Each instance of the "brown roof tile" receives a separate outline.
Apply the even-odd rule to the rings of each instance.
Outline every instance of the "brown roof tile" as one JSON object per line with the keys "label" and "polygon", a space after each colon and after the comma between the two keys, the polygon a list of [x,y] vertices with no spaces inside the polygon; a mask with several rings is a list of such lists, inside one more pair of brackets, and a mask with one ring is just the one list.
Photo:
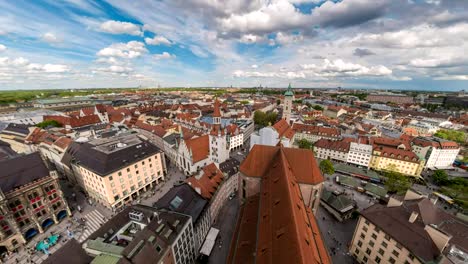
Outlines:
{"label": "brown roof tile", "polygon": [[203,174],[197,180],[197,176],[192,176],[186,180],[195,190],[200,189],[201,193],[200,192],[201,196],[208,200],[210,200],[216,191],[218,187],[222,182],[224,178],[223,173],[218,169],[214,163],[211,163],[203,168]]}
{"label": "brown roof tile", "polygon": [[[312,151],[310,150],[302,149],[284,148],[284,152],[287,159],[293,170],[298,182],[310,184],[314,185],[323,182],[323,177],[318,166]],[[250,177],[262,177],[270,165],[274,157],[279,151],[280,147],[276,146],[254,145],[249,154],[243,162],[240,167],[241,172]]]}
{"label": "brown roof tile", "polygon": [[205,159],[208,158],[209,154],[209,138],[208,134],[203,136],[197,137],[185,140],[185,143],[190,152],[191,149],[192,155],[192,160],[194,163]]}
{"label": "brown roof tile", "polygon": [[291,128],[285,119],[282,119],[273,125],[273,127],[278,133],[280,138],[285,137],[290,139],[293,138],[293,137],[295,133]]}

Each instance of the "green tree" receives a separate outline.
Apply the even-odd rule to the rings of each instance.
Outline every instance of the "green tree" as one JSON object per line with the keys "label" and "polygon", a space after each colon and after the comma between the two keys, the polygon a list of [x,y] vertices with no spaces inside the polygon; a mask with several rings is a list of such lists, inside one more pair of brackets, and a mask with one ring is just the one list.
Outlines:
{"label": "green tree", "polygon": [[331,175],[334,174],[335,170],[334,171],[333,163],[329,160],[322,160],[319,165],[319,167],[322,173],[325,174]]}
{"label": "green tree", "polygon": [[42,122],[41,122],[36,125],[37,127],[41,128],[45,129],[43,128],[52,127],[62,127],[62,124],[55,120],[47,120]]}
{"label": "green tree", "polygon": [[449,182],[447,173],[443,170],[437,170],[433,173],[432,178],[433,182],[438,185],[441,186],[445,185]]}
{"label": "green tree", "polygon": [[260,126],[261,127],[263,127],[271,125],[275,123],[277,118],[277,114],[274,112],[270,112],[266,113],[261,111],[255,111],[254,116],[254,123]]}
{"label": "green tree", "polygon": [[389,171],[385,173],[386,178],[385,182],[385,186],[386,186],[388,191],[393,193],[397,192],[398,193],[406,191],[409,187],[410,187],[411,183],[408,177],[403,175],[400,173],[393,171]]}
{"label": "green tree", "polygon": [[280,105],[281,104],[281,100],[279,99],[277,99],[276,102],[277,105]]}
{"label": "green tree", "polygon": [[316,110],[322,111],[325,109],[319,105],[315,105],[312,107]]}
{"label": "green tree", "polygon": [[466,135],[465,134],[463,131],[450,130],[440,129],[442,130],[438,130],[434,135],[434,136],[445,139],[453,141],[460,143],[464,143]]}
{"label": "green tree", "polygon": [[248,100],[244,100],[240,102],[241,104],[245,105],[249,104],[249,101]]}
{"label": "green tree", "polygon": [[307,141],[309,140],[302,138],[304,139],[299,140],[298,143],[299,148],[304,149],[312,149],[313,147],[313,143],[311,141]]}

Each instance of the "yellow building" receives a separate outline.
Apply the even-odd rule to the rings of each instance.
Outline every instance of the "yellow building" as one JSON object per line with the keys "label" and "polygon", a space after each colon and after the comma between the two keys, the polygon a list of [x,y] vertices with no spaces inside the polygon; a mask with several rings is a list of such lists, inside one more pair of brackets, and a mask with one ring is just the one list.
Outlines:
{"label": "yellow building", "polygon": [[419,177],[424,167],[424,160],[420,159],[416,154],[411,151],[400,149],[388,147],[379,146],[374,148],[370,163],[370,168],[375,170],[382,171],[392,171],[415,177]]}
{"label": "yellow building", "polygon": [[145,140],[135,135],[126,135],[128,136],[115,137],[108,139],[98,139],[90,142],[82,143],[73,143],[69,148],[63,160],[65,165],[71,167],[79,186],[86,191],[91,199],[109,208],[116,208],[121,206],[136,199],[145,192],[151,189],[164,180],[165,163],[164,156],[160,150],[156,146]]}

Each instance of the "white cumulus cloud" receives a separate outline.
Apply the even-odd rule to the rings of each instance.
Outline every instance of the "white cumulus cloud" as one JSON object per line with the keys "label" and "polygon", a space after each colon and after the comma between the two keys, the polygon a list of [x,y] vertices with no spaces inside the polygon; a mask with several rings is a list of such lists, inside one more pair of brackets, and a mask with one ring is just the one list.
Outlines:
{"label": "white cumulus cloud", "polygon": [[117,57],[131,59],[139,57],[148,52],[148,51],[145,46],[144,43],[137,41],[131,41],[127,43],[116,43],[98,51],[97,55],[103,57]]}
{"label": "white cumulus cloud", "polygon": [[128,22],[124,22],[118,21],[110,20],[105,22],[100,25],[100,30],[107,33],[114,34],[126,34],[138,36],[142,35],[141,26]]}
{"label": "white cumulus cloud", "polygon": [[172,44],[172,42],[163,36],[156,36],[152,38],[145,38],[145,40],[146,44],[151,45],[159,45],[163,44],[164,45],[168,45],[168,46]]}
{"label": "white cumulus cloud", "polygon": [[7,47],[1,44],[0,45],[0,52],[2,52],[6,50],[7,48]]}

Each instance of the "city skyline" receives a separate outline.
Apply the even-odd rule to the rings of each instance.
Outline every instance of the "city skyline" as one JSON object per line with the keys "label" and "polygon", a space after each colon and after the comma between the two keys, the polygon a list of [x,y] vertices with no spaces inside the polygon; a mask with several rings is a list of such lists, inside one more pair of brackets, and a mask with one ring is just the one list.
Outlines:
{"label": "city skyline", "polygon": [[468,58],[464,51],[468,49],[468,2],[459,0],[394,0],[354,0],[332,1],[315,0],[229,1],[144,1],[133,3],[125,1],[89,1],[83,0],[53,1],[42,0],[31,2],[0,2],[0,90],[29,89],[54,89],[116,87],[218,87],[252,87],[256,86],[285,87],[290,83],[295,87],[313,88],[382,89],[449,91],[465,90],[468,79]]}

